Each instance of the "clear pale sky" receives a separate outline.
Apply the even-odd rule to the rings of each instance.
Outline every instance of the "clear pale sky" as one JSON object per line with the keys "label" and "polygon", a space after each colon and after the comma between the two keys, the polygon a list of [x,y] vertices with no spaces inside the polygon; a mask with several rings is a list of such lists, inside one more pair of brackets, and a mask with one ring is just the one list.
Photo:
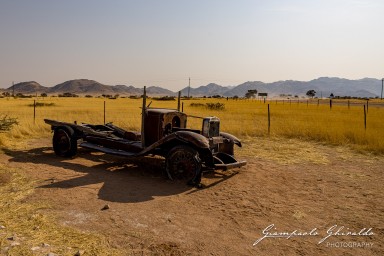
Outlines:
{"label": "clear pale sky", "polygon": [[384,77],[384,0],[188,0],[112,0],[67,0],[63,1],[45,0],[0,0],[0,88],[10,87],[13,82],[36,81],[45,86],[52,86],[68,80],[86,78],[110,85],[123,84],[137,87],[148,86],[160,86],[176,91],[188,85],[188,77],[191,77],[191,86],[196,87],[213,82],[222,85],[236,85],[248,81],[270,82],[287,79],[306,81],[325,76],[358,79],[368,77],[380,79]]}

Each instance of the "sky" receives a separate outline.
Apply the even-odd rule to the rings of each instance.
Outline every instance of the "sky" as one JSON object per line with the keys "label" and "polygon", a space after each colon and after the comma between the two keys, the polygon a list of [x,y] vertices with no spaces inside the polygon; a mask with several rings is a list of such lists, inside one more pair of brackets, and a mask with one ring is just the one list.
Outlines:
{"label": "sky", "polygon": [[282,80],[294,80],[307,81],[325,76],[358,79],[367,77],[380,79],[384,78],[384,0],[378,0],[135,0],[64,0],[0,0],[0,88],[8,88],[15,82],[34,81],[48,87],[73,79],[91,79],[107,85],[159,86],[176,91],[188,86],[190,76],[192,87],[215,83],[225,86],[237,85],[247,81],[272,82]]}

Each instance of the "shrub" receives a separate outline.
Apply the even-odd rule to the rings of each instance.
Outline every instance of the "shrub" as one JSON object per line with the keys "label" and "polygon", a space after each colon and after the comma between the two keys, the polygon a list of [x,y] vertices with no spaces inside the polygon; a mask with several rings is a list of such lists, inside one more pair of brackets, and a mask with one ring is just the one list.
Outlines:
{"label": "shrub", "polygon": [[164,101],[174,101],[175,99],[175,97],[173,96],[165,96],[161,97],[154,97],[153,100]]}
{"label": "shrub", "polygon": [[205,107],[205,104],[199,103],[191,103],[190,106],[193,107]]}
{"label": "shrub", "polygon": [[221,103],[208,103],[204,104],[200,103],[191,103],[190,106],[193,107],[204,107],[211,110],[224,110],[225,108],[225,104]]}
{"label": "shrub", "polygon": [[18,123],[17,118],[11,118],[6,115],[6,116],[0,118],[0,132],[7,131],[9,131],[12,127],[13,125],[17,125]]}
{"label": "shrub", "polygon": [[206,103],[208,109],[215,110],[224,110],[225,108],[225,104],[221,103]]}
{"label": "shrub", "polygon": [[[54,104],[56,103],[46,103],[36,102],[35,105],[37,107],[52,106],[56,105]],[[34,105],[35,104],[30,104],[27,106],[33,107]]]}

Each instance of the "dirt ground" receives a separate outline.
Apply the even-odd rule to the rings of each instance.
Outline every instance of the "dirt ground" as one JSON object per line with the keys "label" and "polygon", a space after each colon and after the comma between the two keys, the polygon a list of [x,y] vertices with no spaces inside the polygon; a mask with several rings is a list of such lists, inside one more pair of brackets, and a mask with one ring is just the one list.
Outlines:
{"label": "dirt ground", "polygon": [[[200,189],[189,187],[181,183],[166,180],[161,173],[162,160],[158,158],[125,159],[80,149],[77,158],[65,159],[55,156],[51,148],[50,138],[29,141],[25,149],[5,150],[0,156],[0,161],[13,168],[18,168],[37,181],[36,192],[27,200],[48,202],[52,207],[48,212],[57,216],[61,224],[101,234],[107,237],[111,245],[133,255],[364,255],[383,255],[384,216],[383,175],[384,157],[357,153],[346,149],[310,143],[300,146],[300,150],[285,150],[278,147],[290,142],[279,141],[268,144],[267,139],[253,140],[245,143],[240,155],[248,161],[247,167],[225,173],[206,174],[202,181],[204,187]],[[276,236],[264,238],[256,244],[254,243],[264,236],[263,232]],[[275,149],[270,150],[271,144],[276,144]],[[101,210],[105,205],[109,205],[109,209]],[[287,239],[286,233],[293,235]],[[280,234],[285,237],[275,237]],[[285,156],[280,158],[273,155]]]}

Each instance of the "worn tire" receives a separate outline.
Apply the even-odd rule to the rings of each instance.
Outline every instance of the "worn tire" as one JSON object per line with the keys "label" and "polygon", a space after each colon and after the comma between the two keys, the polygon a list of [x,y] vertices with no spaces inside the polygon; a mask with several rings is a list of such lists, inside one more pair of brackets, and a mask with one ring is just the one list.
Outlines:
{"label": "worn tire", "polygon": [[61,127],[56,129],[55,129],[53,137],[53,148],[56,155],[64,157],[71,157],[77,154],[77,140],[74,134],[74,132],[72,128],[68,127]]}
{"label": "worn tire", "polygon": [[184,145],[176,146],[170,150],[166,158],[166,171],[169,179],[174,180],[181,180],[186,181],[190,185],[198,185],[201,180],[201,161],[198,152],[192,148],[188,146]]}

